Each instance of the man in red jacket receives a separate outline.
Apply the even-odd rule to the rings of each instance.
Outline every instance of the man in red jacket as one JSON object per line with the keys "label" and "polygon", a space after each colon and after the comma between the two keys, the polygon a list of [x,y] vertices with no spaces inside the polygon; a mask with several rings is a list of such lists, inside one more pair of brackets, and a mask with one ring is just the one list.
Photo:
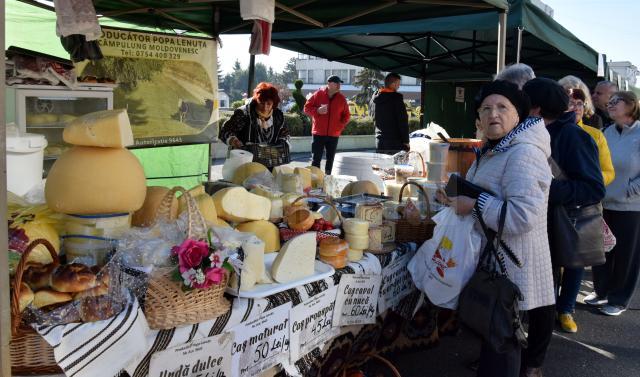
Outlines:
{"label": "man in red jacket", "polygon": [[338,139],[342,131],[350,119],[350,111],[345,97],[340,91],[340,86],[342,82],[339,77],[334,75],[327,78],[327,86],[316,91],[306,102],[304,108],[304,112],[312,117],[312,133],[313,137],[312,148],[312,165],[319,168],[325,148],[327,153],[326,157],[325,174],[330,175],[338,143]]}

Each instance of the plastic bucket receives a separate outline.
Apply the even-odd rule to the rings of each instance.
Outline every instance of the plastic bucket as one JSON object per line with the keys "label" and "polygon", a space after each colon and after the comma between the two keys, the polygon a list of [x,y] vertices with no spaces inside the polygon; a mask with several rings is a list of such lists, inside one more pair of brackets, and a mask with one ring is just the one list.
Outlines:
{"label": "plastic bucket", "polygon": [[429,142],[429,157],[428,161],[434,163],[446,163],[448,155],[449,145],[448,143],[438,142]]}
{"label": "plastic bucket", "polygon": [[44,149],[48,146],[46,139],[43,135],[26,133],[18,136],[7,136],[6,140],[7,160],[7,190],[17,195],[22,196],[27,193],[30,189],[42,182]]}

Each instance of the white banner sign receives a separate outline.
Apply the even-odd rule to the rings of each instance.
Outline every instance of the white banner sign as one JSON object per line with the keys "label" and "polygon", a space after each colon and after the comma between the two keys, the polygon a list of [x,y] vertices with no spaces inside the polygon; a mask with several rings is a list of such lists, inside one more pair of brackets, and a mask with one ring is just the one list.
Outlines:
{"label": "white banner sign", "polygon": [[281,362],[286,361],[289,354],[289,339],[290,326],[289,315],[292,305],[289,303],[275,308],[233,328],[235,336],[231,351],[235,371],[239,371],[238,376],[256,376]]}
{"label": "white banner sign", "polygon": [[382,283],[378,305],[378,309],[380,313],[384,313],[388,309],[392,309],[396,307],[402,299],[411,293],[415,288],[413,281],[407,267],[409,260],[413,257],[414,253],[409,253],[395,259],[391,264],[383,268],[382,273]]}
{"label": "white banner sign", "polygon": [[290,360],[292,364],[317,347],[321,347],[327,340],[335,336],[340,330],[332,327],[337,289],[335,286],[328,290],[322,292],[293,308],[290,315],[291,327],[291,347]]}
{"label": "white banner sign", "polygon": [[182,345],[152,354],[148,377],[172,377],[176,376],[185,377],[231,377],[231,344],[233,340],[233,335],[230,331],[219,335],[196,340]]}
{"label": "white banner sign", "polygon": [[336,308],[334,309],[333,326],[343,326],[365,324],[371,324],[376,322],[377,306],[381,281],[381,275],[351,274],[344,274],[341,277],[336,300]]}

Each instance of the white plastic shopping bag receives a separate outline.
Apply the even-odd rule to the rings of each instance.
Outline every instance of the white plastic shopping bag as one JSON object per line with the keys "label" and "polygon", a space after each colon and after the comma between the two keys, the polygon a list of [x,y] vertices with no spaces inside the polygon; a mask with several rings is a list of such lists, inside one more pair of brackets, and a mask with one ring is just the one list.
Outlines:
{"label": "white plastic shopping bag", "polygon": [[408,269],[417,288],[424,292],[432,303],[438,306],[450,309],[457,309],[459,293],[474,273],[478,262],[482,240],[480,235],[474,228],[474,218],[470,215],[462,216],[456,215],[453,208],[447,207],[432,218],[436,224],[432,238],[423,244],[408,264]]}

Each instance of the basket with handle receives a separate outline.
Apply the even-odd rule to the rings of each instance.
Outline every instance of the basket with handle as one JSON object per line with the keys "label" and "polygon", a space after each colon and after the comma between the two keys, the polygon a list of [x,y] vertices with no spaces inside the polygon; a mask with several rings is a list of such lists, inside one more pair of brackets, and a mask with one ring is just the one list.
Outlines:
{"label": "basket with handle", "polygon": [[396,227],[396,242],[415,242],[419,245],[432,237],[435,224],[430,218],[431,210],[429,198],[422,186],[414,182],[407,182],[401,187],[399,197],[399,203],[402,204],[403,194],[406,187],[410,185],[414,185],[418,188],[418,192],[423,196],[427,206],[428,217],[417,222],[413,222],[404,218],[397,220]]}
{"label": "basket with handle", "polygon": [[284,142],[278,145],[273,145],[254,143],[248,143],[240,148],[253,154],[253,162],[257,162],[270,169],[276,166],[286,164],[290,162],[290,155],[288,143]]}
{"label": "basket with handle", "polygon": [[[182,291],[181,282],[173,281],[172,276],[173,268],[157,268],[151,274],[148,283],[145,300],[145,315],[151,329],[168,329],[185,325],[193,324],[214,318],[227,312],[231,304],[223,296],[228,280],[228,274],[226,274],[222,282],[205,289],[196,289],[189,291]],[[196,240],[205,240],[207,236],[207,225],[192,196],[183,187],[175,187],[166,194],[156,212],[156,222],[160,220],[169,221],[171,203],[176,192],[181,192],[185,199],[188,218],[187,237]]]}
{"label": "basket with handle", "polygon": [[22,254],[19,264],[17,265],[15,275],[11,285],[12,290],[11,297],[11,326],[12,336],[10,344],[11,365],[12,373],[16,375],[31,375],[54,374],[62,373],[62,369],[58,366],[54,357],[54,350],[36,331],[29,326],[23,323],[19,305],[19,292],[22,281],[23,274],[27,267],[27,259],[30,253],[39,245],[44,245],[53,258],[53,263],[57,265],[59,262],[58,256],[50,242],[45,239],[35,239],[28,246]]}
{"label": "basket with handle", "polygon": [[[301,196],[292,202],[292,204],[288,207],[295,207],[296,203],[305,200],[312,198],[319,200],[333,209],[337,214],[340,224],[340,226],[336,229],[340,232],[326,231],[317,231],[316,237],[318,242],[324,238],[333,237],[339,238],[343,233],[341,229],[343,222],[343,218],[340,212],[332,201],[328,200],[324,197],[309,195],[311,196]],[[304,231],[297,231],[292,229],[286,228],[279,228],[281,240],[286,241],[298,235],[305,233]]]}
{"label": "basket with handle", "polygon": [[414,174],[410,176],[412,177],[427,178],[427,171],[425,162],[423,157],[422,154],[416,151],[409,151],[408,154],[408,159],[413,154],[417,155],[419,157],[421,164],[421,172],[418,174]]}

